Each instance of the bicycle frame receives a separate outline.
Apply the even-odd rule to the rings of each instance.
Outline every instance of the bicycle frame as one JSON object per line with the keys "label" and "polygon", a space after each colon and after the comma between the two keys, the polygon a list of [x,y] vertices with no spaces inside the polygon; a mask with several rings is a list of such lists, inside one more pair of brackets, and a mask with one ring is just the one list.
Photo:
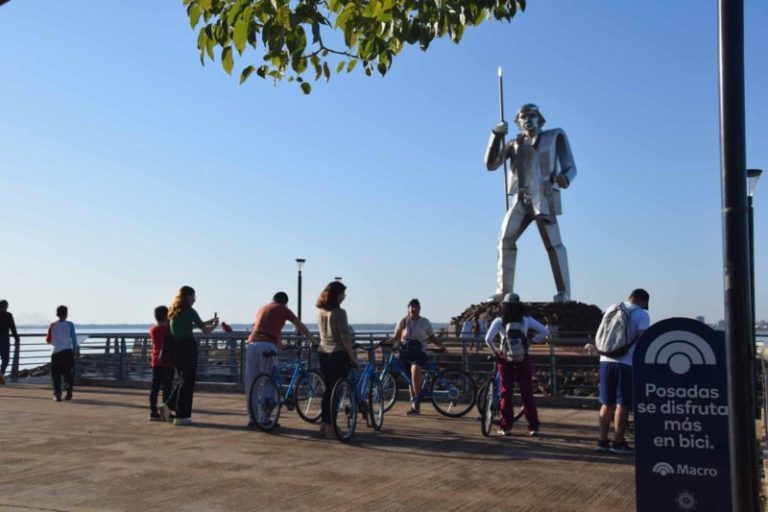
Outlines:
{"label": "bicycle frame", "polygon": [[[279,389],[281,402],[287,406],[290,410],[295,404],[291,403],[294,391],[300,377],[307,372],[301,357],[301,354],[304,347],[299,346],[295,360],[284,363],[276,363],[274,366],[272,376]],[[283,380],[280,373],[293,368],[293,372],[287,387],[284,392]]]}
{"label": "bicycle frame", "polygon": [[[402,377],[407,383],[410,389],[413,383],[411,377],[405,369],[398,356],[397,358],[394,352],[391,352],[387,361],[381,372],[382,375],[389,371]],[[431,379],[438,373],[436,365],[430,361],[424,369],[424,376],[419,391],[422,394],[426,397],[428,397],[428,387]]]}

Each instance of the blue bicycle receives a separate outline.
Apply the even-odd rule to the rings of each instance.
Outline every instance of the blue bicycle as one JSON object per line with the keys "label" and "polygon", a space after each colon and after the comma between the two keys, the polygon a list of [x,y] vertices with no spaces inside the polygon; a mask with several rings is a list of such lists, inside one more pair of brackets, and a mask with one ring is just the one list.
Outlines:
{"label": "blue bicycle", "polygon": [[[274,429],[278,422],[283,404],[289,411],[295,408],[300,417],[307,422],[314,423],[320,418],[322,397],[325,391],[324,379],[319,371],[306,368],[301,357],[304,346],[299,346],[295,359],[289,362],[275,364],[272,375],[265,373],[259,374],[253,382],[249,391],[249,413],[251,420],[259,429],[268,432]],[[287,387],[283,385],[281,374],[293,371]],[[266,352],[264,357],[277,357],[277,352]]]}
{"label": "blue bicycle", "polygon": [[[429,362],[426,368],[420,391],[420,399],[430,399],[437,412],[449,417],[462,417],[470,411],[475,402],[476,392],[476,385],[473,378],[465,371],[457,369],[447,369],[439,368],[434,362]],[[398,376],[410,387],[412,383],[411,376],[399,359],[391,352],[380,374],[380,378],[385,404],[385,411],[391,409],[398,398]],[[428,348],[428,352],[439,353],[443,351]]]}
{"label": "blue bicycle", "polygon": [[337,381],[332,391],[331,398],[331,420],[336,437],[343,442],[349,442],[354,434],[357,423],[357,414],[361,413],[367,425],[377,431],[381,430],[385,411],[381,384],[375,369],[374,353],[381,343],[372,346],[355,344],[355,349],[361,349],[368,352],[368,361],[359,369],[351,368],[347,376]]}

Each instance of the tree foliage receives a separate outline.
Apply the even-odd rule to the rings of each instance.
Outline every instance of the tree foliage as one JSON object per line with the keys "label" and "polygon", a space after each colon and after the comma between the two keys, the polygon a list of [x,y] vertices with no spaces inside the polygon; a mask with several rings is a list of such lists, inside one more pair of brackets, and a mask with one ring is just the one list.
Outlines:
{"label": "tree foliage", "polygon": [[[456,43],[460,43],[466,27],[475,26],[490,19],[511,21],[517,11],[525,9],[525,0],[183,0],[192,28],[198,30],[197,43],[202,64],[208,59],[215,62],[217,54],[225,71],[232,75],[236,57],[240,66],[240,84],[244,82],[254,73],[264,79],[297,81],[305,95],[311,92],[310,80],[330,79],[332,73],[350,73],[356,68],[370,77],[376,69],[382,76],[389,70],[394,59],[406,45],[417,45],[425,52],[434,39],[447,36]],[[249,63],[249,59],[260,57],[260,61]]]}

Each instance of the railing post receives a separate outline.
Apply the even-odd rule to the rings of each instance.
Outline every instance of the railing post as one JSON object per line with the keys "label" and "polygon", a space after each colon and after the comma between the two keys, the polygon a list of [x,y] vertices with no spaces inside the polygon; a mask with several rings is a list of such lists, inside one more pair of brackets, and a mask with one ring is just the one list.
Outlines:
{"label": "railing post", "polygon": [[238,382],[241,390],[247,393],[251,390],[245,390],[244,375],[245,362],[246,354],[246,347],[247,341],[243,338],[240,342],[240,362],[238,366],[239,375],[238,376]]}
{"label": "railing post", "polygon": [[464,338],[460,338],[460,342],[462,343],[462,370],[467,371],[468,371],[469,366],[468,365],[468,361],[467,340]]}
{"label": "railing post", "polygon": [[74,378],[79,379],[82,374],[82,369],[80,359],[81,350],[80,349],[80,342],[75,350],[74,369],[73,367]]}
{"label": "railing post", "polygon": [[120,353],[119,362],[119,380],[123,380],[127,379],[128,369],[128,355],[127,355],[125,338],[124,337],[120,339],[119,355]]}
{"label": "railing post", "polygon": [[111,338],[109,337],[106,338],[105,349],[105,355],[109,355],[110,353],[110,348]]}
{"label": "railing post", "polygon": [[11,369],[10,380],[14,383],[18,381],[18,377],[20,362],[20,340],[17,336],[14,341],[14,352],[11,365]]}
{"label": "railing post", "polygon": [[550,373],[550,394],[553,398],[557,396],[557,370],[556,365],[555,344],[554,339],[558,332],[558,328],[553,326],[550,330],[551,336],[549,342],[549,351]]}

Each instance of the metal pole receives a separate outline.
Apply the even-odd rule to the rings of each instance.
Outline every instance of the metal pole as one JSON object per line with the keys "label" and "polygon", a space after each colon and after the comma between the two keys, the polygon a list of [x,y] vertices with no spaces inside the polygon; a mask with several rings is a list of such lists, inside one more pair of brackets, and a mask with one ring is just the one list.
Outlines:
{"label": "metal pole", "polygon": [[20,364],[20,338],[17,336],[14,341],[14,353],[12,358],[10,380],[14,383],[18,381],[18,377]]}
{"label": "metal pole", "polygon": [[298,271],[298,308],[297,315],[300,322],[302,318],[302,271],[300,268]]}
{"label": "metal pole", "polygon": [[[504,181],[505,211],[509,209],[508,182],[508,174],[506,154],[506,139],[504,135],[502,138],[502,153],[503,163]],[[503,72],[501,66],[498,67],[498,82],[499,92],[500,114],[501,120],[503,123],[505,119],[504,110],[503,85]]]}
{"label": "metal pole", "polygon": [[[748,206],[748,221],[749,245],[750,292],[751,310],[752,316],[750,333],[751,347],[752,352],[756,358],[757,351],[755,321],[756,317],[755,312],[755,271],[754,248],[754,226],[753,203],[753,196],[747,196]],[[753,366],[750,372],[752,379],[753,396],[755,412],[755,418],[759,419],[761,415],[761,407],[757,400],[757,363],[753,359]]]}
{"label": "metal pole", "polygon": [[729,431],[732,507],[734,512],[757,512],[760,508],[759,502],[753,396],[752,374],[742,371],[753,367],[754,361],[753,343],[749,338],[753,322],[750,295],[746,184],[743,22],[744,12],[743,0],[719,0],[718,9],[720,124],[724,275],[725,326],[729,412]]}

